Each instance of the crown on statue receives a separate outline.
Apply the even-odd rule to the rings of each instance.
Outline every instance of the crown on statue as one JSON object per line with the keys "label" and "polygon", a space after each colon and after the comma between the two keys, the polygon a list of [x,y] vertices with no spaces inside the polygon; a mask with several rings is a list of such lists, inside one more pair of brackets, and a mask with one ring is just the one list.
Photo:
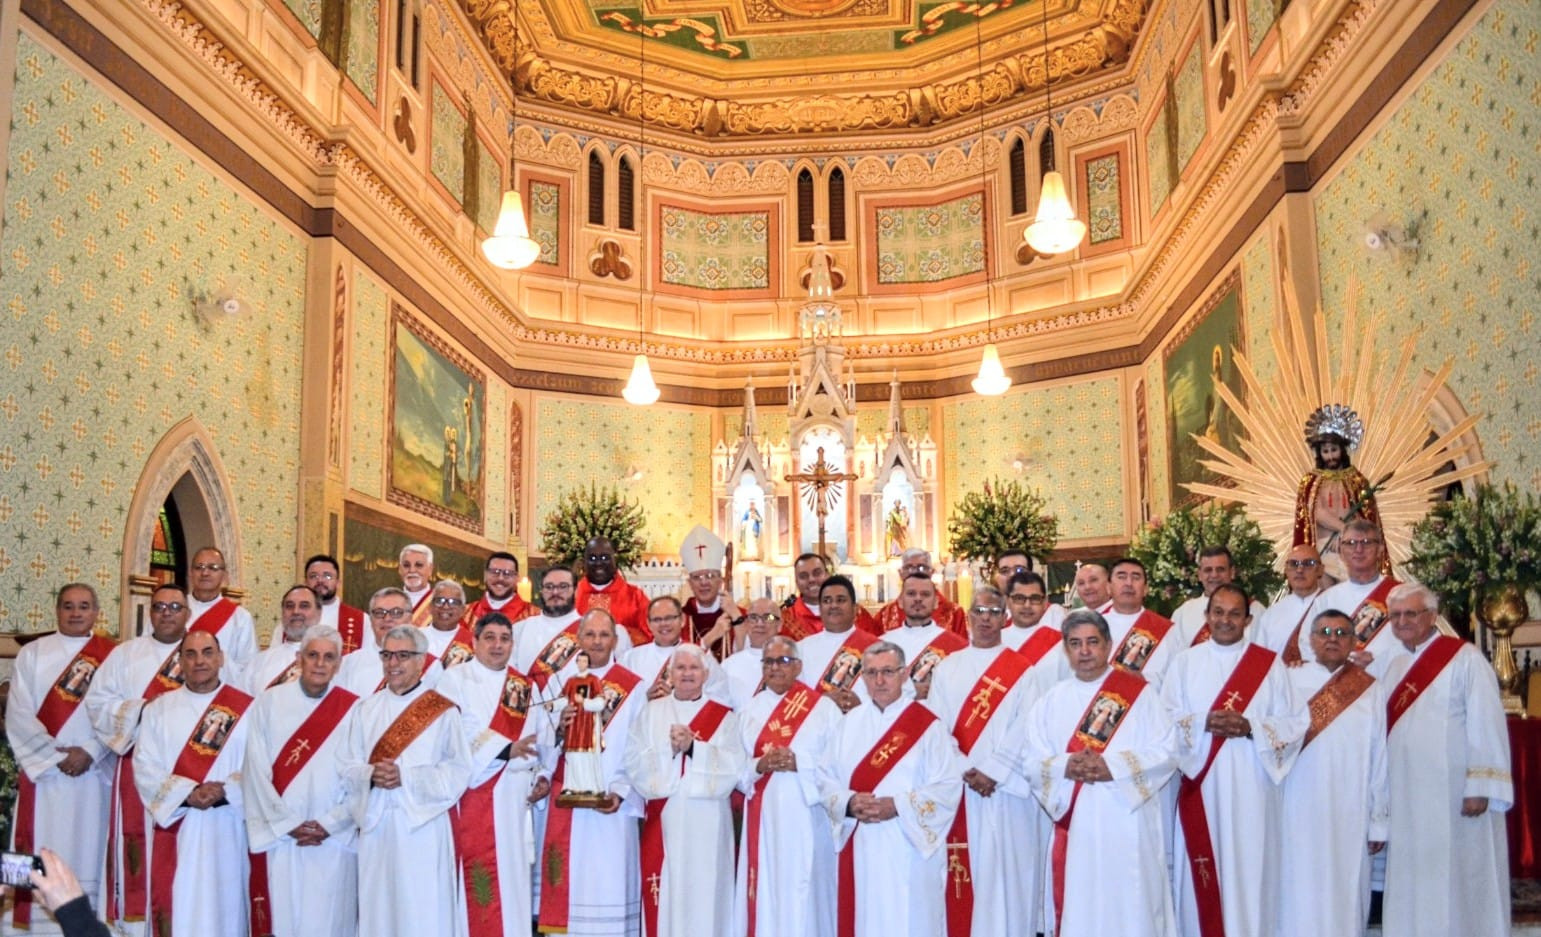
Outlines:
{"label": "crown on statue", "polygon": [[1317,408],[1308,418],[1305,425],[1306,443],[1314,443],[1325,437],[1334,436],[1346,441],[1349,450],[1356,449],[1364,434],[1364,426],[1357,413],[1348,406],[1340,404],[1330,404]]}

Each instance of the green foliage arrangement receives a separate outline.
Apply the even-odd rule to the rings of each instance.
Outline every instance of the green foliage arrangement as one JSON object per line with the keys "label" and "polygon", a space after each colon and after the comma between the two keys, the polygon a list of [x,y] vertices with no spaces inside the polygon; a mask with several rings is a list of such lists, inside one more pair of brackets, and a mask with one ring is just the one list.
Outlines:
{"label": "green foliage arrangement", "polygon": [[1513,583],[1528,591],[1541,586],[1541,506],[1533,492],[1520,493],[1511,482],[1500,486],[1480,484],[1472,497],[1439,502],[1413,528],[1411,554],[1406,564],[1412,575],[1440,595],[1442,611],[1469,614],[1473,593],[1482,593],[1490,586]]}
{"label": "green foliage arrangement", "polygon": [[634,567],[641,559],[646,544],[641,535],[647,518],[641,504],[625,501],[614,487],[600,488],[591,482],[587,490],[580,487],[565,491],[560,495],[557,506],[546,518],[541,535],[541,549],[550,565],[580,568],[587,542],[596,537],[605,537],[615,548],[617,568],[623,570]]}
{"label": "green foliage arrangement", "polygon": [[993,479],[986,482],[982,491],[965,494],[947,521],[951,553],[960,558],[993,564],[998,557],[1011,548],[1026,550],[1031,557],[1044,558],[1054,549],[1058,539],[1058,523],[1055,515],[1043,513],[1047,500],[1036,490],[1029,490],[1016,481]]}
{"label": "green foliage arrangement", "polygon": [[1149,586],[1148,607],[1168,616],[1184,601],[1201,590],[1196,578],[1198,553],[1206,546],[1225,545],[1230,549],[1236,564],[1236,583],[1265,605],[1284,583],[1277,567],[1275,545],[1264,538],[1258,525],[1248,517],[1241,505],[1223,505],[1211,500],[1200,505],[1176,510],[1142,529],[1130,544],[1130,554],[1146,566]]}

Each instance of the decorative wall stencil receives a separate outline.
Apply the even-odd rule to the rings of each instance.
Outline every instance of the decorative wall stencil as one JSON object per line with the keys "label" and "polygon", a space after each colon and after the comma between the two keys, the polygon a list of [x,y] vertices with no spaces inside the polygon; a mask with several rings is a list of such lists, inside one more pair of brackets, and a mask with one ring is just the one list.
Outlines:
{"label": "decorative wall stencil", "polygon": [[341,468],[344,430],[344,378],[346,362],[346,342],[348,311],[348,281],[343,267],[339,264],[334,275],[334,286],[328,391],[328,438],[327,443],[328,465],[333,468]]}
{"label": "decorative wall stencil", "polygon": [[465,139],[468,128],[467,120],[444,87],[435,80],[432,85],[430,144],[430,170],[433,176],[445,189],[458,205],[463,205],[465,200]]}
{"label": "decorative wall stencil", "polygon": [[344,52],[343,71],[364,98],[372,105],[377,105],[379,73],[379,55],[381,34],[380,14],[381,0],[347,0],[346,29],[344,40]]}
{"label": "decorative wall stencil", "polygon": [[1168,94],[1155,110],[1152,122],[1145,134],[1146,150],[1146,169],[1149,194],[1149,212],[1152,217],[1157,214],[1166,201],[1175,183],[1175,159],[1172,144],[1173,129],[1171,99]]}
{"label": "decorative wall stencil", "polygon": [[660,270],[662,283],[708,290],[764,290],[770,287],[769,247],[772,217],[768,211],[707,213],[665,204],[660,211]]}
{"label": "decorative wall stencil", "polygon": [[1278,0],[1245,0],[1245,14],[1250,53],[1255,55],[1277,16]]}
{"label": "decorative wall stencil", "polygon": [[486,520],[484,537],[495,542],[506,542],[508,535],[509,498],[508,491],[508,387],[494,378],[488,382],[486,389],[487,404],[485,421],[486,435],[485,457],[486,465],[486,495],[484,504]]}
{"label": "decorative wall stencil", "polygon": [[482,231],[489,233],[494,230],[501,203],[504,186],[501,158],[478,136],[476,140],[476,181],[475,222]]}
{"label": "decorative wall stencil", "polygon": [[[196,414],[223,463],[242,540],[242,582],[252,608],[270,610],[293,577],[299,470],[298,451],[307,242],[117,101],[114,95],[22,31],[15,38],[13,121],[5,155],[8,176],[0,250],[6,262],[0,292],[0,499],[0,630],[34,632],[53,628],[53,589],[65,581],[82,580],[99,588],[107,621],[116,621],[125,519],[149,452],[170,428]],[[185,299],[190,288],[242,273],[253,314],[202,327]]]}
{"label": "decorative wall stencil", "polygon": [[[1534,402],[1541,398],[1541,371],[1533,350],[1541,340],[1536,308],[1536,248],[1541,232],[1534,206],[1541,191],[1541,152],[1536,148],[1535,103],[1541,96],[1541,60],[1537,56],[1536,4],[1493,4],[1379,128],[1350,151],[1339,172],[1313,194],[1323,303],[1330,333],[1342,326],[1340,317],[1351,280],[1363,290],[1358,309],[1387,312],[1384,343],[1394,347],[1412,328],[1424,327],[1416,363],[1429,371],[1454,356],[1450,387],[1467,411],[1485,413],[1478,427],[1483,456],[1494,463],[1490,479],[1541,491],[1541,421]],[[1369,263],[1357,237],[1363,222],[1382,203],[1427,211],[1415,265]]]}
{"label": "decorative wall stencil", "polygon": [[1274,256],[1270,238],[1265,229],[1245,250],[1242,261],[1242,293],[1246,324],[1244,330],[1249,342],[1247,350],[1255,374],[1266,382],[1277,372],[1277,363],[1273,357],[1271,335],[1279,314],[1278,280],[1275,269]]}
{"label": "decorative wall stencil", "polygon": [[561,260],[561,201],[562,187],[557,183],[531,179],[525,201],[529,215],[530,236],[539,243],[541,250],[536,262],[551,265],[559,265]]}
{"label": "decorative wall stencil", "polygon": [[1176,116],[1176,162],[1179,173],[1184,170],[1199,147],[1207,131],[1206,103],[1204,90],[1203,51],[1201,43],[1193,42],[1182,64],[1175,73],[1173,88]]}
{"label": "decorative wall stencil", "polygon": [[388,466],[388,499],[476,533],[482,533],[485,472],[485,380],[482,370],[398,305],[392,313],[394,364],[390,371],[391,436]]}
{"label": "decorative wall stencil", "polygon": [[943,421],[949,432],[944,454],[946,503],[955,505],[964,493],[981,489],[988,478],[1008,476],[1007,454],[1026,446],[1041,454],[1041,464],[1014,478],[1031,487],[1039,487],[1048,501],[1048,510],[1058,518],[1061,540],[1124,535],[1123,422],[1125,418],[1120,378],[1105,376],[1053,386],[1033,385],[997,398],[968,397],[943,406]]}
{"label": "decorative wall stencil", "polygon": [[511,517],[508,534],[511,541],[520,541],[524,539],[524,525],[522,516],[523,474],[525,435],[523,409],[517,402],[510,400],[508,406],[508,435],[509,510]]}
{"label": "decorative wall stencil", "polygon": [[1151,357],[1145,365],[1143,381],[1146,388],[1147,410],[1147,425],[1149,489],[1147,494],[1152,516],[1162,516],[1171,509],[1164,387],[1162,359],[1159,354]]}
{"label": "decorative wall stencil", "polygon": [[390,300],[384,288],[356,265],[354,277],[355,291],[352,318],[348,419],[349,428],[348,487],[376,499],[385,499],[385,424],[386,406],[384,377],[391,365],[388,347]]}
{"label": "decorative wall stencil", "polygon": [[1117,153],[1089,160],[1085,164],[1084,183],[1087,204],[1089,244],[1095,245],[1122,239],[1124,235],[1120,186],[1120,160]]}
{"label": "decorative wall stencil", "polygon": [[875,209],[872,220],[877,254],[876,269],[878,283],[888,285],[938,282],[969,274],[984,273],[985,251],[983,239],[983,199],[981,193],[973,192],[958,198],[929,206],[880,206]]}
{"label": "decorative wall stencil", "polygon": [[1198,463],[1205,456],[1191,436],[1201,434],[1218,440],[1230,449],[1237,446],[1237,427],[1213,387],[1222,381],[1241,398],[1243,389],[1234,361],[1235,348],[1245,347],[1237,276],[1233,275],[1208,298],[1199,312],[1169,339],[1163,351],[1170,502],[1174,507],[1199,500],[1182,485],[1191,481],[1216,482],[1216,476]]}
{"label": "decorative wall stencil", "polygon": [[292,12],[303,28],[314,38],[319,38],[322,30],[323,0],[283,0],[284,5]]}

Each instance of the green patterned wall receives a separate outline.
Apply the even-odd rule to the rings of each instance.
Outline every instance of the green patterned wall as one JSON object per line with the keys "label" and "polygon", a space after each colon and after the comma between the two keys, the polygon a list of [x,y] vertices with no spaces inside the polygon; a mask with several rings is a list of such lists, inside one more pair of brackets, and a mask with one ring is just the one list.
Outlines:
{"label": "green patterned wall", "polygon": [[319,38],[322,28],[323,6],[322,0],[283,0],[284,4],[296,17],[313,38]]}
{"label": "green patterned wall", "polygon": [[347,76],[371,104],[377,104],[381,18],[380,13],[380,0],[347,0],[347,26],[343,67]]}
{"label": "green patterned wall", "polygon": [[509,514],[508,483],[509,456],[508,451],[509,409],[507,386],[497,379],[489,378],[486,388],[486,425],[484,463],[486,467],[484,512],[485,522],[484,536],[493,542],[507,539]]}
{"label": "green patterned wall", "polygon": [[[1123,494],[1124,490],[1122,441],[1124,412],[1119,379],[1110,375],[1051,386],[1033,386],[995,398],[970,397],[945,405],[942,416],[949,432],[944,454],[946,504],[955,505],[967,491],[979,490],[990,477],[1016,477],[1030,486],[1039,487],[1048,500],[1048,510],[1058,516],[1062,540],[1124,535]],[[1007,462],[1019,451],[1028,455],[1031,467],[1022,476],[1014,476]]]}
{"label": "green patterned wall", "polygon": [[[623,403],[609,403],[594,399],[541,398],[535,404],[532,457],[541,469],[536,475],[531,549],[538,549],[543,523],[565,490],[593,484],[616,487],[626,499],[642,503],[647,511],[646,551],[677,555],[678,546],[693,525],[711,522],[711,466],[706,454],[712,450],[709,412],[680,410],[658,405],[642,410]],[[640,480],[624,482],[620,478],[628,468],[640,468],[644,474]]]}
{"label": "green patterned wall", "polygon": [[1124,235],[1120,189],[1120,158],[1116,153],[1086,161],[1084,183],[1087,199],[1089,226],[1088,238],[1089,244],[1094,245],[1121,239]]}
{"label": "green patterned wall", "polygon": [[476,144],[477,161],[476,166],[477,188],[475,210],[475,221],[482,231],[490,234],[494,230],[501,205],[503,182],[500,158],[477,137]]}
{"label": "green patterned wall", "polygon": [[458,204],[465,204],[465,156],[464,143],[469,123],[440,84],[434,83],[432,97],[430,171],[448,191]]}
{"label": "green patterned wall", "polygon": [[1189,50],[1187,57],[1174,78],[1172,87],[1175,104],[1176,124],[1176,164],[1179,172],[1183,171],[1201,143],[1206,131],[1207,120],[1203,76],[1203,52],[1201,44],[1195,43]]}
{"label": "green patterned wall", "polygon": [[540,244],[539,262],[554,265],[560,262],[560,236],[561,224],[560,187],[554,184],[535,181],[530,184],[527,210],[529,214],[528,220],[531,237]]}
{"label": "green patterned wall", "polygon": [[[1387,313],[1382,344],[1390,350],[1414,327],[1424,326],[1416,361],[1429,370],[1453,356],[1452,390],[1469,411],[1486,413],[1478,428],[1484,456],[1495,463],[1494,477],[1541,491],[1541,371],[1534,352],[1541,337],[1535,312],[1541,282],[1534,267],[1541,229],[1536,212],[1541,165],[1536,114],[1541,102],[1541,0],[1494,4],[1445,58],[1315,196],[1323,303],[1334,335],[1351,278],[1361,284],[1360,316],[1379,310]],[[1415,261],[1376,262],[1360,246],[1361,225],[1382,205],[1404,223],[1426,211],[1418,232],[1421,247]]]}
{"label": "green patterned wall", "polygon": [[1146,493],[1153,518],[1163,516],[1171,507],[1167,442],[1164,372],[1162,357],[1159,352],[1147,361],[1143,378],[1146,391],[1146,402],[1148,478],[1149,489]]}
{"label": "green patterned wall", "polygon": [[1274,356],[1272,331],[1279,315],[1278,285],[1275,273],[1274,256],[1270,237],[1264,232],[1256,237],[1242,255],[1242,276],[1243,312],[1245,319],[1246,352],[1255,374],[1264,382],[1270,381],[1278,372],[1277,362]]}
{"label": "green patterned wall", "polygon": [[878,282],[882,284],[932,283],[984,271],[983,202],[980,194],[976,192],[937,205],[916,207],[904,206],[877,208],[875,220]]}
{"label": "green patterned wall", "polygon": [[1171,124],[1172,107],[1169,102],[1162,105],[1146,134],[1146,170],[1149,194],[1149,212],[1153,216],[1158,212],[1167,199],[1174,185],[1172,177]]}
{"label": "green patterned wall", "polygon": [[354,490],[377,499],[384,499],[385,400],[384,395],[386,368],[393,366],[387,347],[390,298],[383,287],[360,269],[354,275],[348,416],[349,434],[349,456],[348,485]]}
{"label": "green patterned wall", "polygon": [[[194,415],[208,431],[227,473],[244,545],[243,580],[252,608],[269,609],[293,577],[301,374],[300,345],[306,272],[305,243],[24,32],[18,41],[0,255],[7,261],[0,292],[6,326],[0,337],[0,584],[0,631],[33,631],[53,627],[51,590],[66,580],[85,580],[101,589],[107,618],[116,621],[123,536],[134,484],[152,447],[174,424]],[[211,292],[230,277],[252,312],[207,323],[193,312],[191,294]]]}
{"label": "green patterned wall", "polygon": [[1277,16],[1278,0],[1245,0],[1245,13],[1250,52],[1255,54]]}
{"label": "green patterned wall", "polygon": [[661,210],[661,278],[664,283],[709,290],[764,290],[770,286],[769,242],[770,218],[769,212],[706,213],[665,205]]}

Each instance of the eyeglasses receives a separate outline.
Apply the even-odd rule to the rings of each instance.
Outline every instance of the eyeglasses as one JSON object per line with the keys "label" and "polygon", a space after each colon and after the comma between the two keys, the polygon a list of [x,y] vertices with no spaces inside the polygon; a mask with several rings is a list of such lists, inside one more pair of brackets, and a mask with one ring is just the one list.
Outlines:
{"label": "eyeglasses", "polygon": [[773,613],[767,614],[752,613],[745,616],[746,623],[769,623],[777,620],[779,616]]}
{"label": "eyeglasses", "polygon": [[574,590],[574,585],[571,583],[543,583],[540,588],[540,592],[570,592]]}
{"label": "eyeglasses", "polygon": [[1433,613],[1428,609],[1410,610],[1404,609],[1389,612],[1386,617],[1391,621],[1415,619]]}
{"label": "eyeglasses", "polygon": [[999,606],[979,606],[975,605],[970,609],[971,613],[980,615],[991,616],[1001,615],[1005,609]]}
{"label": "eyeglasses", "polygon": [[1032,604],[1037,604],[1046,602],[1047,596],[1043,594],[1013,594],[1008,597],[1009,601],[1016,602],[1022,602]]}
{"label": "eyeglasses", "polygon": [[390,608],[376,607],[368,610],[370,617],[377,619],[399,619],[404,618],[411,614],[411,609],[395,607]]}
{"label": "eyeglasses", "polygon": [[335,581],[338,577],[335,572],[315,572],[307,574],[307,579],[315,579],[323,581]]}
{"label": "eyeglasses", "polygon": [[385,650],[380,650],[379,655],[382,662],[405,662],[416,656],[420,656],[425,652],[404,650],[393,651]]}
{"label": "eyeglasses", "polygon": [[192,565],[192,570],[200,572],[217,572],[224,571],[227,567],[223,564],[217,563],[196,563]]}
{"label": "eyeglasses", "polygon": [[862,670],[863,674],[883,678],[895,678],[906,672],[904,667],[890,667],[888,668],[869,668]]}
{"label": "eyeglasses", "polygon": [[762,657],[762,667],[783,666],[790,666],[801,659],[795,657],[782,655],[775,657]]}
{"label": "eyeglasses", "polygon": [[180,613],[188,607],[182,603],[176,602],[155,602],[150,605],[153,613]]}
{"label": "eyeglasses", "polygon": [[1292,559],[1285,562],[1286,567],[1292,569],[1309,569],[1314,568],[1320,565],[1320,561],[1313,559],[1298,560]]}
{"label": "eyeglasses", "polygon": [[440,595],[434,597],[433,603],[441,608],[447,605],[462,605],[466,604],[466,599],[458,599],[451,595]]}
{"label": "eyeglasses", "polygon": [[1381,539],[1344,539],[1340,541],[1341,547],[1354,549],[1368,547],[1382,543]]}
{"label": "eyeglasses", "polygon": [[1313,633],[1321,637],[1326,638],[1336,637],[1343,638],[1353,636],[1355,633],[1353,628],[1348,626],[1338,627],[1332,627],[1324,626],[1319,628],[1313,629]]}
{"label": "eyeglasses", "polygon": [[671,614],[673,615],[655,616],[650,616],[648,620],[650,624],[662,624],[680,621],[682,617],[680,614]]}
{"label": "eyeglasses", "polygon": [[518,574],[517,570],[498,569],[490,568],[485,570],[484,574],[485,578],[515,578]]}

